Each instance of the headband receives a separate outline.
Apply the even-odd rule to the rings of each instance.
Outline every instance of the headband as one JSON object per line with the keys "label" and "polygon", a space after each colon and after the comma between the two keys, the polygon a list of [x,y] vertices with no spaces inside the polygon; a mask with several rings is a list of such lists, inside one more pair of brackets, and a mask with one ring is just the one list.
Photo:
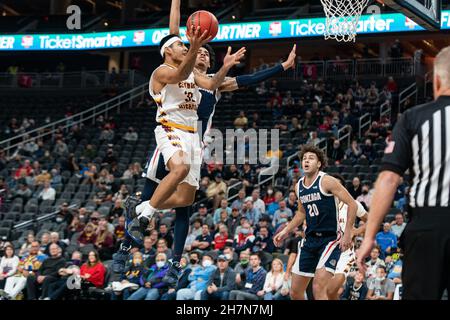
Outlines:
{"label": "headband", "polygon": [[169,47],[169,46],[178,41],[182,41],[180,37],[176,36],[173,36],[163,44],[160,50],[160,53],[163,58],[164,56],[164,52],[165,48]]}

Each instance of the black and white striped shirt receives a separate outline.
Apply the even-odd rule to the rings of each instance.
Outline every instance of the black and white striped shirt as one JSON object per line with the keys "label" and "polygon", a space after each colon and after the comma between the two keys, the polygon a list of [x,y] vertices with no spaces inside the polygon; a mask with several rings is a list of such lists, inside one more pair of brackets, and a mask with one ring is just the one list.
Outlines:
{"label": "black and white striped shirt", "polygon": [[450,96],[441,96],[435,101],[409,109],[401,116],[393,131],[392,139],[388,144],[382,161],[383,165],[381,170],[389,170],[402,175],[409,168],[412,181],[409,197],[409,204],[412,208],[431,207],[448,207],[450,199]]}

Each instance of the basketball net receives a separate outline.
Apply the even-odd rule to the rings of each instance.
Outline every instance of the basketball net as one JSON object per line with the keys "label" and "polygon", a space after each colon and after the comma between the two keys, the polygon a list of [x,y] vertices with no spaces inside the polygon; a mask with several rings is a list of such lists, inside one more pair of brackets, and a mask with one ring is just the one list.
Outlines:
{"label": "basketball net", "polygon": [[346,42],[355,41],[359,20],[363,11],[371,0],[321,0],[326,17],[326,25],[324,35],[326,40],[330,39],[334,39],[339,42],[343,41]]}

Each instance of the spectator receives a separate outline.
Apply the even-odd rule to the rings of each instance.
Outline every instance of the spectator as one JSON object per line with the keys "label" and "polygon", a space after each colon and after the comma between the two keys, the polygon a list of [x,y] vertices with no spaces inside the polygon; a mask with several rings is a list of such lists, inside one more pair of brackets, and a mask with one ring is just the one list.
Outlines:
{"label": "spectator", "polygon": [[188,278],[190,282],[187,288],[181,289],[177,292],[177,300],[193,300],[195,297],[195,300],[200,300],[201,296],[201,292],[206,289],[208,281],[211,276],[216,270],[216,266],[214,266],[214,259],[211,255],[205,254],[202,259],[202,266],[195,268],[189,276]]}
{"label": "spectator", "polygon": [[58,156],[63,157],[68,156],[69,152],[68,146],[67,145],[62,139],[58,139],[53,150],[53,152],[57,154]]}
{"label": "spectator", "polygon": [[19,264],[19,259],[14,253],[14,247],[9,244],[4,247],[4,256],[1,258],[0,263],[0,289],[4,289],[7,279],[15,275],[17,271],[17,268]]}
{"label": "spectator", "polygon": [[275,250],[275,249],[272,237],[267,226],[262,226],[264,227],[260,227],[259,234],[255,239],[253,248],[253,252],[263,251],[272,254]]}
{"label": "spectator", "polygon": [[367,299],[370,300],[393,300],[393,296],[395,289],[395,283],[390,279],[386,277],[386,271],[384,266],[378,266],[376,273],[376,277],[370,280],[368,284],[368,288]]}
{"label": "spectator", "polygon": [[352,140],[351,146],[346,150],[345,154],[345,158],[350,159],[351,159],[353,163],[357,163],[356,162],[360,157],[362,155],[362,151],[358,144],[357,140]]}
{"label": "spectator", "polygon": [[366,275],[368,279],[375,277],[376,273],[376,270],[378,266],[385,266],[385,262],[380,258],[380,250],[378,247],[374,247],[376,248],[373,248],[370,255],[370,259],[366,264],[367,268]]}
{"label": "spectator", "polygon": [[96,242],[97,235],[95,232],[95,228],[94,224],[90,222],[91,223],[87,223],[83,231],[79,236],[77,241],[79,247],[82,247],[87,245],[90,244],[94,245]]}
{"label": "spectator", "polygon": [[114,140],[114,136],[115,136],[114,132],[111,127],[110,124],[105,124],[104,128],[100,135],[99,140],[102,141],[112,142]]}
{"label": "spectator", "polygon": [[58,280],[49,285],[48,293],[48,297],[46,297],[46,300],[58,300],[62,298],[69,289],[67,285],[70,276],[78,277],[80,274],[80,267],[82,258],[82,254],[78,251],[74,251],[72,254],[71,260],[67,262],[64,268],[59,269],[58,273],[60,277]]}
{"label": "spectator", "polygon": [[31,176],[33,170],[31,165],[30,160],[25,160],[23,165],[18,168],[15,172],[14,177],[16,180],[20,178],[21,178],[22,175],[25,174],[25,176]]}
{"label": "spectator", "polygon": [[184,247],[186,251],[191,251],[192,247],[192,243],[195,241],[198,236],[202,234],[202,220],[198,218],[196,218],[192,224],[190,228],[190,230],[185,242],[185,247]]}
{"label": "spectator", "polygon": [[234,121],[234,125],[236,129],[244,129],[246,128],[248,124],[248,120],[246,116],[245,115],[244,111],[240,111],[239,115]]}
{"label": "spectator", "polygon": [[388,79],[388,81],[386,85],[388,91],[392,94],[392,93],[396,93],[398,90],[398,86],[393,77],[391,76],[389,76]]}
{"label": "spectator", "polygon": [[335,139],[333,143],[333,147],[329,150],[328,154],[328,158],[334,162],[335,164],[339,164],[342,160],[344,157],[344,152],[341,147],[340,142],[338,139]]}
{"label": "spectator", "polygon": [[99,224],[96,232],[97,234],[95,244],[95,246],[98,251],[99,256],[101,260],[111,260],[114,249],[114,240],[112,232],[108,228],[108,222],[105,217],[102,217],[99,222]]}
{"label": "spectator", "polygon": [[15,191],[13,196],[12,199],[21,198],[23,202],[24,203],[28,202],[28,201],[32,196],[32,192],[24,180],[19,183],[19,189]]}
{"label": "spectator", "polygon": [[110,212],[109,213],[109,221],[112,222],[116,219],[123,216],[124,212],[124,209],[122,205],[122,201],[121,199],[117,199],[116,201],[115,199],[114,205]]}
{"label": "spectator", "polygon": [[347,281],[345,287],[344,291],[341,297],[341,300],[366,300],[367,293],[368,289],[364,281],[365,275],[361,272],[357,272],[354,278],[354,281]]}
{"label": "spectator", "polygon": [[247,219],[251,225],[256,225],[261,217],[261,213],[258,209],[254,208],[252,199],[247,199],[242,209],[241,214],[242,216],[247,218]]}
{"label": "spectator", "polygon": [[94,148],[92,144],[87,144],[82,154],[82,157],[85,158],[90,161],[94,160],[97,155],[97,151]]}
{"label": "spectator", "polygon": [[228,231],[228,230],[225,224],[220,224],[219,227],[219,232],[216,233],[213,240],[212,244],[215,250],[220,251],[218,250],[223,250],[225,246],[234,244],[233,243],[233,239],[229,236]]}
{"label": "spectator", "polygon": [[86,283],[91,286],[94,286],[98,288],[102,288],[104,284],[104,279],[106,270],[103,264],[100,259],[98,251],[90,251],[88,255],[88,261],[81,266],[80,271],[80,276],[84,281]]}
{"label": "spectator", "polygon": [[279,202],[282,201],[283,196],[282,192],[278,191],[275,194],[274,201],[269,204],[268,203],[267,212],[269,215],[272,219],[275,213],[280,207]]}
{"label": "spectator", "polygon": [[29,251],[33,242],[35,242],[35,237],[33,233],[34,232],[29,232],[27,236],[26,240],[22,245],[19,252],[19,256],[22,257],[29,253]]}
{"label": "spectator", "polygon": [[48,297],[48,289],[50,284],[58,279],[58,273],[59,269],[65,267],[65,259],[61,255],[61,248],[55,243],[50,244],[50,257],[44,260],[38,271],[36,275],[28,275],[26,282],[27,290],[27,296],[28,300],[36,300],[38,293],[38,289],[41,288],[42,292],[40,296],[41,299]]}
{"label": "spectator", "polygon": [[157,300],[167,291],[168,283],[164,282],[163,279],[167,273],[169,266],[167,262],[167,256],[163,253],[158,253],[156,256],[156,263],[150,267],[143,277],[142,283],[143,285],[126,300]]}
{"label": "spectator", "polygon": [[286,204],[286,207],[291,210],[294,216],[298,209],[298,203],[297,198],[295,192],[296,191],[290,191],[289,194]]}
{"label": "spectator", "polygon": [[70,224],[67,228],[66,231],[66,238],[68,239],[72,239],[72,236],[77,233],[80,234],[83,230],[85,226],[85,225],[78,216],[74,216],[71,223]]}
{"label": "spectator", "polygon": [[202,227],[202,234],[198,236],[194,242],[192,244],[192,248],[202,250],[202,251],[207,250],[210,248],[213,240],[212,236],[210,234],[209,227],[207,224],[203,224]]}
{"label": "spectator", "polygon": [[46,180],[44,183],[44,187],[42,191],[39,193],[38,198],[38,199],[43,200],[55,201],[56,192],[54,188],[52,188],[49,180]]}
{"label": "spectator", "polygon": [[227,187],[226,183],[222,180],[222,176],[220,172],[215,175],[215,180],[208,187],[206,191],[206,194],[208,198],[213,198],[213,209],[217,208],[219,203],[223,198],[227,196]]}
{"label": "spectator", "polygon": [[243,284],[243,289],[239,290],[231,290],[229,298],[231,300],[261,300],[264,294],[264,290],[263,289],[267,272],[260,266],[261,262],[259,255],[255,253],[250,256],[250,266],[245,272],[245,280],[242,279],[239,274],[236,277],[236,283],[239,285]]}
{"label": "spectator", "polygon": [[220,207],[215,210],[213,218],[213,222],[215,225],[219,223],[220,219],[221,212],[225,210],[227,212],[227,216],[231,214],[231,209],[232,208],[228,207],[228,200],[226,199],[222,199],[220,202]]}
{"label": "spectator", "polygon": [[263,200],[265,204],[265,205],[269,205],[273,202],[275,201],[275,197],[273,187],[271,186],[269,186],[266,191],[266,195],[264,196]]}
{"label": "spectator", "polygon": [[206,289],[201,292],[201,300],[228,300],[230,291],[234,289],[235,285],[235,273],[229,265],[229,259],[224,255],[219,255],[217,260],[218,268],[211,275],[206,285]]}
{"label": "spectator", "polygon": [[260,199],[260,190],[258,189],[254,189],[252,192],[251,199],[253,203],[253,206],[257,211],[258,209],[261,214],[264,214],[266,210],[265,202],[264,201]]}
{"label": "spectator", "polygon": [[127,169],[128,170],[125,170],[121,178],[122,180],[126,180],[134,178],[133,177],[133,170],[134,172],[133,168],[134,168],[133,164],[130,164]]}
{"label": "spectator", "polygon": [[40,248],[40,252],[42,252],[42,254],[45,250],[46,252],[47,246],[50,242],[50,234],[49,232],[45,232],[41,234]]}
{"label": "spectator", "polygon": [[172,250],[167,246],[167,242],[165,239],[161,238],[162,239],[158,239],[156,246],[156,253],[165,253],[167,258],[168,259],[172,259]]}
{"label": "spectator", "polygon": [[201,219],[202,221],[202,223],[204,223],[211,227],[214,225],[213,222],[213,218],[208,214],[208,210],[205,204],[203,203],[202,202],[199,206],[198,211],[197,213],[194,213],[190,219],[191,223],[196,219]]}
{"label": "spectator", "polygon": [[[284,278],[283,263],[280,259],[276,258],[271,262],[272,269],[268,272],[266,276],[263,290],[264,292],[264,300],[278,300],[279,296],[280,296]],[[260,296],[259,293],[256,294]]]}
{"label": "spectator", "polygon": [[159,231],[158,238],[161,239],[165,239],[168,247],[172,247],[173,241],[173,237],[169,231],[168,226],[167,224],[162,223],[159,227]]}
{"label": "spectator", "polygon": [[233,246],[236,252],[238,253],[245,250],[250,249],[254,246],[255,236],[253,235],[253,231],[249,222],[243,216],[241,219],[241,226],[237,231],[236,229],[237,234],[235,238]]}
{"label": "spectator", "polygon": [[397,213],[395,216],[395,220],[391,222],[391,232],[395,234],[397,238],[401,238],[400,237],[406,226],[406,223],[404,222],[404,218],[402,213]]}
{"label": "spectator", "polygon": [[[142,253],[138,251],[133,253],[131,263],[126,266],[124,272],[120,278],[120,283],[126,287],[121,291],[123,300],[127,300],[131,296],[133,288],[139,287],[144,276],[146,272],[145,269],[142,257]],[[116,301],[118,293],[113,292],[111,295],[111,299]],[[130,284],[134,284],[136,286],[130,286]]]}
{"label": "spectator", "polygon": [[155,250],[153,247],[153,241],[151,237],[149,236],[145,236],[143,242],[143,248],[139,250],[142,254],[142,258],[144,262],[145,265],[149,265],[148,259],[155,255]]}
{"label": "spectator", "polygon": [[236,234],[236,230],[240,223],[241,214],[237,208],[232,208],[232,212],[230,217],[228,219],[226,224],[230,235],[234,237]]}
{"label": "spectator", "polygon": [[355,200],[362,194],[362,190],[361,183],[359,177],[354,177],[352,181],[352,186],[349,191],[349,192]]}
{"label": "spectator", "polygon": [[361,149],[362,149],[362,156],[364,156],[370,162],[372,162],[377,156],[376,152],[371,139],[366,139],[364,144]]}
{"label": "spectator", "polygon": [[237,208],[239,212],[242,208],[244,203],[245,197],[245,189],[240,189],[242,190],[239,190],[237,199],[233,201],[231,205],[231,209]]}
{"label": "spectator", "polygon": [[388,223],[384,223],[383,226],[383,231],[378,232],[376,236],[376,244],[380,247],[382,255],[389,255],[395,252],[395,250],[397,247],[397,238],[395,234],[391,232],[391,225]]}
{"label": "spectator", "polygon": [[136,131],[135,131],[133,127],[129,127],[127,132],[124,136],[123,139],[128,142],[136,142],[138,139],[138,135]]}
{"label": "spectator", "polygon": [[117,162],[117,160],[115,156],[114,157],[114,152],[112,148],[109,148],[105,156],[102,161],[102,167],[108,166],[112,165],[112,164]]}
{"label": "spectator", "polygon": [[60,209],[55,218],[55,222],[59,223],[66,222],[64,223],[69,224],[72,222],[73,216],[72,210],[69,207],[69,206],[67,202],[65,202],[61,205]]}
{"label": "spectator", "polygon": [[366,205],[367,208],[370,208],[372,195],[369,191],[369,185],[365,184],[364,184],[361,189],[361,195],[356,198],[357,201],[362,203]]}
{"label": "spectator", "polygon": [[24,255],[19,262],[17,269],[17,273],[12,277],[8,277],[5,286],[5,292],[11,299],[15,299],[18,295],[26,286],[27,282],[27,278],[30,276],[35,279],[36,275],[40,269],[42,264],[47,258],[47,256],[39,252],[40,244],[38,241],[32,241],[28,254]]}
{"label": "spectator", "polygon": [[180,290],[180,289],[187,288],[189,282],[188,278],[191,273],[192,270],[188,267],[187,263],[187,259],[184,255],[180,260],[180,266],[182,270],[182,274],[176,286],[177,287],[170,287],[167,292],[161,295],[160,300],[175,300],[176,298],[176,292]]}
{"label": "spectator", "polygon": [[291,209],[287,208],[286,204],[287,203],[283,200],[279,202],[279,209],[275,211],[272,224],[275,229],[277,229],[279,225],[286,222],[292,218],[293,216]]}
{"label": "spectator", "polygon": [[57,232],[51,232],[50,235],[50,241],[47,245],[45,250],[44,253],[45,254],[49,256],[51,255],[50,248],[52,244],[56,244],[59,248],[61,250],[61,254],[64,254],[65,249],[67,246],[67,244],[59,239],[59,233]]}

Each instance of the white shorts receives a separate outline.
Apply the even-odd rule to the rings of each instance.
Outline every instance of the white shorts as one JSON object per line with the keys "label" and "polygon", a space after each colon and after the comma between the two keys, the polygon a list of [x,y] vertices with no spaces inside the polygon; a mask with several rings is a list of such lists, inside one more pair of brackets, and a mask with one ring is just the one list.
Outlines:
{"label": "white shorts", "polygon": [[350,248],[341,254],[338,263],[336,267],[335,274],[344,274],[346,278],[356,262],[356,257],[355,252],[353,248]]}
{"label": "white shorts", "polygon": [[157,148],[150,161],[147,173],[151,173],[158,161],[160,154],[162,154],[167,171],[167,163],[177,151],[182,151],[187,154],[187,162],[190,166],[190,170],[187,176],[181,183],[185,182],[199,189],[200,172],[202,159],[202,150],[198,133],[192,133],[174,128],[165,129],[161,126],[157,126],[154,131],[157,144]]}

